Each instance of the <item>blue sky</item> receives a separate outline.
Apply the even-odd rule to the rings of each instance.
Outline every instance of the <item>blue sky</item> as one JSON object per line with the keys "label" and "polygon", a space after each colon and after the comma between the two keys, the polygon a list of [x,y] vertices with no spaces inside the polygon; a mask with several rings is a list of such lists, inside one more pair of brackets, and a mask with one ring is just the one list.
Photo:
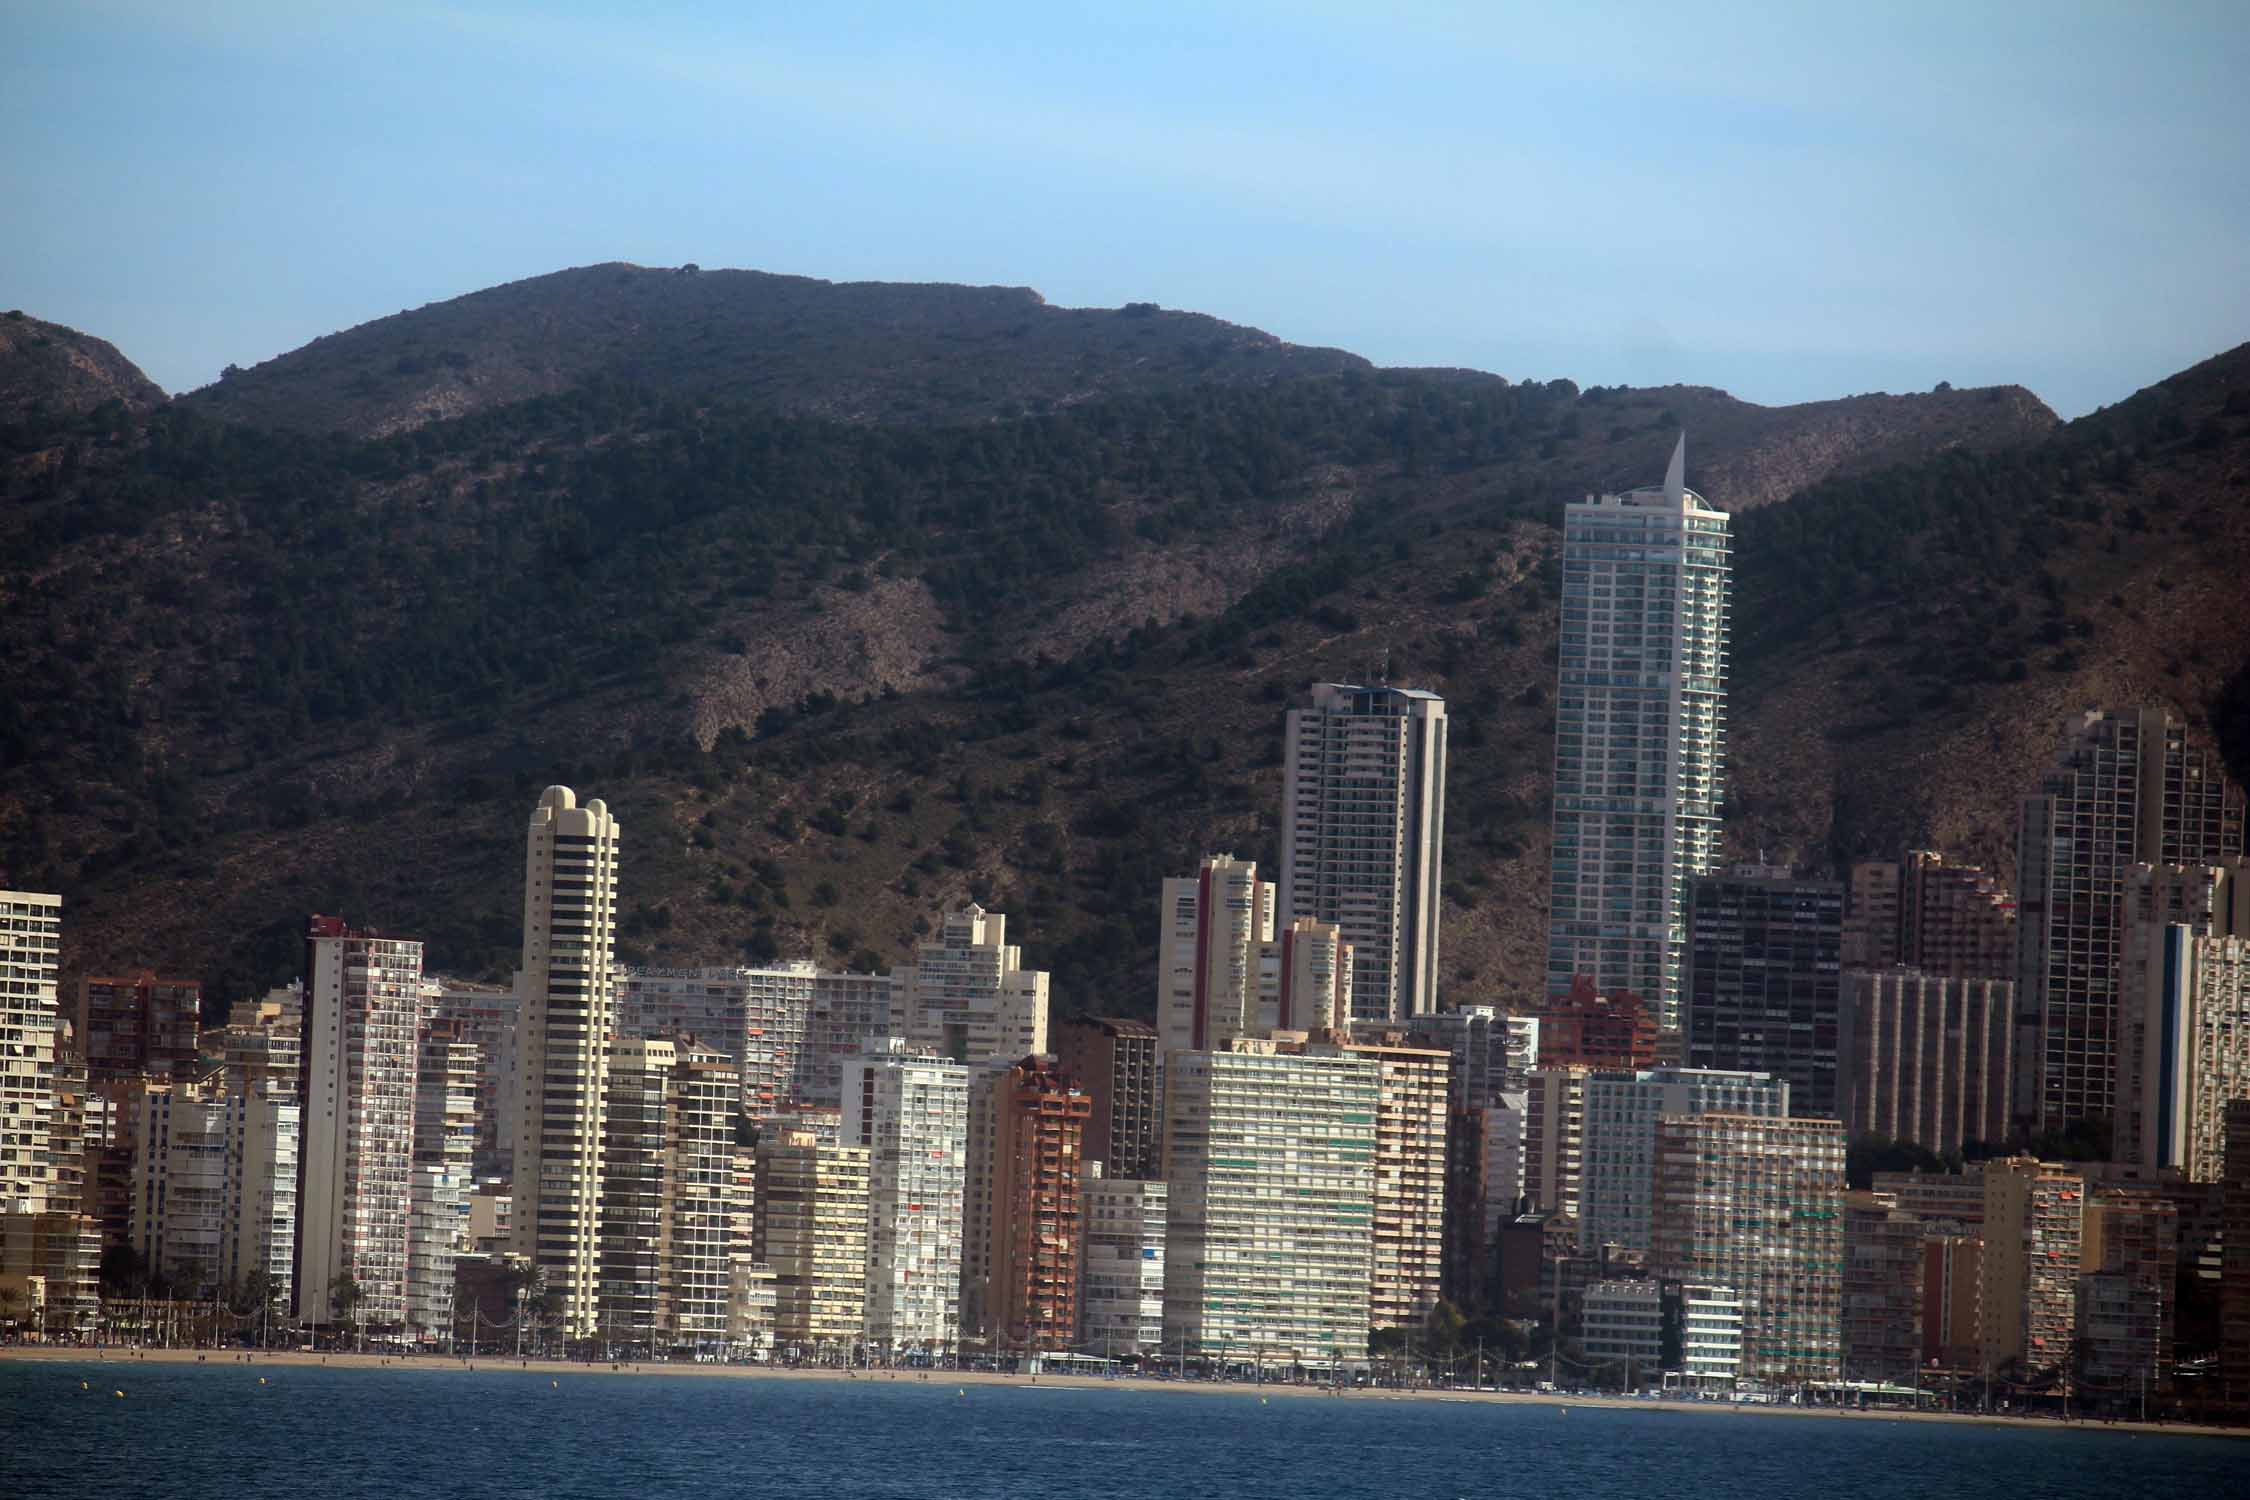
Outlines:
{"label": "blue sky", "polygon": [[507,280],[602,260],[740,266],[821,276],[1033,285],[1061,305],[1157,300],[1397,364],[1447,364],[1591,384],[1700,382],[1761,402],[2018,380],[2073,416],[2250,338],[2250,28],[2238,3],[1715,5],[1038,4],[382,5],[0,1],[0,301],[110,338],[169,389],[186,389],[344,326]]}

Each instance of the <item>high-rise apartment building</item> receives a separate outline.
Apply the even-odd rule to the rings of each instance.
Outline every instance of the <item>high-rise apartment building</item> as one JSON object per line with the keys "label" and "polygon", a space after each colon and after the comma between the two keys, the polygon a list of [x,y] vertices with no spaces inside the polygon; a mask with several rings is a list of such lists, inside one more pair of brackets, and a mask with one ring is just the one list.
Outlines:
{"label": "high-rise apartment building", "polygon": [[821,1145],[808,1132],[782,1131],[760,1141],[756,1149],[753,1261],[770,1267],[774,1280],[774,1339],[777,1347],[812,1360],[848,1354],[862,1336],[868,1263],[868,1151],[862,1147]]}
{"label": "high-rise apartment building", "polygon": [[1845,1186],[1845,1135],[1839,1121],[1708,1113],[1663,1120],[1657,1130],[1652,1270],[1658,1277],[1732,1287],[1741,1294],[1744,1310],[1742,1375],[1753,1380],[1780,1381],[1835,1378],[1841,1354],[1841,1292],[1843,1249],[1839,1202]]}
{"label": "high-rise apartment building", "polygon": [[1905,1383],[1914,1379],[1922,1359],[1926,1225],[1919,1217],[1898,1207],[1894,1200],[1877,1193],[1852,1192],[1842,1197],[1841,1368],[1844,1379]]}
{"label": "high-rise apartment building", "polygon": [[1117,1017],[1073,1017],[1055,1027],[1055,1053],[1059,1066],[1084,1089],[1092,1105],[1086,1128],[1084,1151],[1087,1161],[1100,1161],[1107,1179],[1154,1180],[1161,1174],[1162,1110],[1162,1052],[1157,1029],[1145,1022]]}
{"label": "high-rise apartment building", "polygon": [[2080,1271],[2086,1183],[2077,1171],[2024,1156],[1987,1160],[1982,1171],[1985,1194],[1979,1293],[1980,1314],[1979,1365],[1988,1376],[2012,1366],[2020,1379],[2063,1365],[2074,1333],[2076,1281]]}
{"label": "high-rise apartment building", "polygon": [[1793,1110],[1808,1117],[1836,1118],[1839,1111],[1838,1061],[1841,1045],[1841,950],[1844,888],[1840,882],[1795,878],[1785,870],[1743,865],[1727,873],[1700,876],[1691,883],[1689,917],[1689,968],[1681,1014],[1688,1062],[1694,1068],[1762,1071],[1788,1083]]}
{"label": "high-rise apartment building", "polygon": [[1293,1050],[1276,1041],[1238,1038],[1222,1051],[1178,1053],[1168,1061],[1166,1153],[1167,1207],[1164,1345],[1189,1357],[1319,1365],[1363,1359],[1367,1353],[1378,1070],[1374,1061],[1337,1052]]}
{"label": "high-rise apartment building", "polygon": [[1502,1226],[1520,1211],[1524,1187],[1524,1140],[1528,1095],[1516,1092],[1493,1095],[1485,1105],[1453,1109],[1448,1118],[1445,1145],[1445,1201],[1441,1282],[1446,1299],[1463,1308],[1491,1305]]}
{"label": "high-rise apartment building", "polygon": [[133,1194],[128,1242],[151,1270],[169,1278],[180,1296],[243,1292],[259,1281],[278,1307],[287,1307],[291,1288],[300,1109],[295,1100],[271,1095],[232,1094],[192,1084],[148,1082],[133,1087]]}
{"label": "high-rise apartment building", "polygon": [[516,1116],[519,1105],[519,1000],[515,985],[494,985],[447,978],[437,981],[434,1000],[425,989],[424,1020],[451,1022],[459,1027],[459,1039],[477,1046],[479,1070],[476,1082],[477,1136],[472,1168],[478,1177],[495,1176],[512,1180]]}
{"label": "high-rise apartment building", "polygon": [[1370,1266],[1370,1321],[1373,1328],[1419,1328],[1441,1295],[1444,1244],[1449,1053],[1409,1045],[1395,1034],[1343,1047],[1343,1055],[1371,1060],[1377,1068],[1372,1239]]}
{"label": "high-rise apartment building", "polygon": [[1844,1012],[1838,1112],[1856,1134],[1906,1141],[1942,1155],[1975,1140],[1996,1144],[2007,1140],[2012,1104],[2014,985],[2006,980],[1948,978],[1903,967],[1874,972],[1848,972],[1843,979]]}
{"label": "high-rise apartment building", "polygon": [[896,1039],[872,1045],[845,1065],[841,1140],[863,1154],[868,1200],[864,1273],[864,1337],[879,1356],[943,1352],[961,1340],[970,1071],[956,1060],[914,1053],[907,1043]]}
{"label": "high-rise apartment building", "polygon": [[2236,1411],[2250,1409],[2250,1099],[2231,1101],[2224,1111],[2224,1168],[2221,1184],[2222,1244],[2220,1286],[2220,1373],[2229,1404]]}
{"label": "high-rise apartment building", "polygon": [[1165,879],[1162,888],[1156,1011],[1164,1051],[1204,1050],[1259,1031],[1260,960],[1275,936],[1275,886],[1259,878],[1256,864],[1221,854],[1206,856],[1196,876]]}
{"label": "high-rise apartment building", "polygon": [[1939,851],[1913,850],[1900,861],[1864,861],[1851,866],[1846,904],[1843,961],[1847,969],[1877,970],[1901,965],[1942,977],[2014,979],[2016,971],[2015,899],[1981,866],[1953,861]]}
{"label": "high-rise apartment building", "polygon": [[2118,1391],[2160,1391],[2170,1384],[2175,1333],[2175,1300],[2180,1232],[2178,1207],[2166,1195],[2147,1186],[2095,1187],[2084,1208],[2074,1333],[2085,1360],[2082,1378],[2088,1386]]}
{"label": "high-rise apartment building", "polygon": [[1678,1027],[1690,880],[1714,868],[1720,844],[1725,775],[1729,560],[1728,516],[1684,486],[1684,434],[1661,485],[1566,506],[1546,989],[1560,995],[1583,975],[1602,991],[1629,990],[1650,1000],[1665,1028]]}
{"label": "high-rise apartment building", "polygon": [[1661,1120],[1707,1113],[1778,1118],[1790,1115],[1795,1095],[1791,1085],[1771,1074],[1757,1071],[1665,1068],[1632,1072],[1596,1071],[1583,1082],[1582,1157],[1578,1221],[1580,1251],[1590,1253],[1610,1243],[1632,1250],[1649,1251],[1653,1241],[1653,1201],[1657,1127]]}
{"label": "high-rise apartment building", "polygon": [[989,1246],[982,1301],[988,1334],[1004,1350],[1070,1349],[1077,1335],[1084,1137],[1093,1102],[1049,1057],[1031,1057],[1010,1069],[997,1080],[991,1172]]}
{"label": "high-rise apartment building", "polygon": [[1438,694],[1412,689],[1325,683],[1313,686],[1311,706],[1294,708],[1287,714],[1279,921],[1309,918],[1338,927],[1352,954],[1352,1019],[1395,1024],[1436,1011],[1447,726],[1446,704]]}
{"label": "high-rise apartment building", "polygon": [[2250,865],[2232,860],[2216,866],[2135,866],[2126,877],[2121,991],[2122,1042],[2114,1157],[2153,1168],[2180,1167],[2195,1181],[2217,1181],[2223,1169],[2223,1109],[2230,1099],[2250,1097]]}
{"label": "high-rise apartment building", "polygon": [[1049,974],[1021,967],[1021,948],[1006,943],[1006,917],[973,904],[944,918],[938,937],[918,945],[914,963],[893,969],[893,1033],[917,1049],[970,1065],[1003,1064],[1047,1051]]}
{"label": "high-rise apartment building", "polygon": [[741,1092],[739,1069],[724,1052],[688,1043],[681,1048],[669,1080],[671,1128],[667,1215],[671,1317],[670,1332],[674,1346],[703,1353],[716,1351],[732,1341],[736,1285],[735,1265],[754,1237],[754,1224],[744,1225],[751,1209],[735,1170],[734,1132]]}
{"label": "high-rise apartment building", "polygon": [[1108,1177],[1100,1160],[1088,1159],[1082,1185],[1083,1250],[1080,1258],[1079,1345],[1084,1352],[1112,1358],[1159,1354],[1163,1339],[1167,1188],[1164,1182]]}
{"label": "high-rise apartment building", "polygon": [[346,1278],[358,1287],[350,1315],[361,1327],[399,1327],[406,1321],[407,1252],[416,1111],[419,1004],[423,949],[419,941],[353,928],[337,917],[313,916],[308,926],[301,1091],[302,1128],[295,1288],[300,1319],[327,1322],[337,1319],[336,1293]]}
{"label": "high-rise apartment building", "polygon": [[[1261,962],[1260,1028],[1313,1032],[1345,1029],[1353,1024],[1353,948],[1338,925],[1300,916],[1283,923],[1275,942],[1266,948]],[[1361,1021],[1362,1025],[1390,1025]]]}
{"label": "high-rise apartment building", "polygon": [[55,1043],[59,1016],[57,984],[61,897],[51,894],[0,889],[0,1036],[8,1040],[0,1052],[0,1212],[42,1212],[47,1206],[50,1175],[50,1125],[54,1104]]}
{"label": "high-rise apartment building", "polygon": [[598,1334],[605,1339],[659,1350],[668,1347],[673,1314],[670,1278],[675,1106],[670,1080],[679,1058],[674,1042],[631,1038],[610,1045],[601,1162]]}
{"label": "high-rise apartment building", "polygon": [[742,1076],[742,1109],[755,1118],[768,1118],[808,1107],[838,1108],[843,1065],[870,1043],[890,1034],[892,989],[890,976],[825,970],[801,960],[764,967],[619,969],[618,1030],[623,1037],[676,1038],[683,1035],[736,1061]]}
{"label": "high-rise apartment building", "polygon": [[2035,792],[2023,799],[2017,844],[2019,1057],[2017,1113],[2049,1128],[2116,1113],[2124,1034],[2122,1008],[2125,879],[2133,864],[2213,864],[2243,855],[2243,801],[2213,756],[2189,744],[2186,726],[2159,708],[2090,712],[2066,728],[2065,744]]}
{"label": "high-rise apartment building", "polygon": [[1491,1006],[1460,1006],[1415,1020],[1414,1035],[1449,1052],[1449,1090],[1454,1108],[1473,1108],[1504,1093],[1520,1091],[1530,1068],[1539,1065],[1540,1021],[1536,1015],[1511,1015]]}
{"label": "high-rise apartment building", "polygon": [[1522,1187],[1537,1208],[1574,1219],[1580,1212],[1584,1145],[1584,1097],[1586,1081],[1593,1070],[1578,1066],[1535,1067],[1526,1078],[1522,1158]]}
{"label": "high-rise apartment building", "polygon": [[572,788],[553,785],[543,792],[528,825],[522,961],[517,975],[518,1027],[516,1102],[512,1122],[512,1220],[516,1251],[543,1272],[567,1335],[580,1338],[594,1333],[599,1311],[602,1152],[609,1043],[614,1027],[614,965],[619,827],[600,798],[580,805]]}
{"label": "high-rise apartment building", "polygon": [[191,1068],[197,1060],[200,1022],[200,986],[196,981],[160,978],[149,971],[133,975],[81,978],[74,1020],[79,1051],[94,1086],[146,1076],[166,1077]]}

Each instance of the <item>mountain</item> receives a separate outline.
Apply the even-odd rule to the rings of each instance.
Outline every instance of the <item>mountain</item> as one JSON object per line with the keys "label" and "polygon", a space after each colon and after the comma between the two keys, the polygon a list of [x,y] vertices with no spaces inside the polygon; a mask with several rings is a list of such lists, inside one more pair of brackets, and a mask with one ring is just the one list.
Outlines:
{"label": "mountain", "polygon": [[166,394],[109,343],[63,326],[32,318],[19,309],[0,314],[0,429],[24,429],[89,413],[113,400],[126,412],[143,413],[165,402]]}
{"label": "mountain", "polygon": [[1293,347],[1256,330],[1142,303],[1115,310],[1054,308],[1030,288],[843,283],[741,270],[653,269],[612,262],[531,278],[379,320],[330,336],[190,394],[188,404],[223,419],[270,427],[379,436],[612,378],[698,399],[745,400],[797,415],[852,422],[951,423],[1015,418],[1118,396],[1189,386],[1246,384],[1371,367],[1342,351]]}
{"label": "mountain", "polygon": [[[0,620],[23,649],[0,656],[0,878],[67,894],[67,966],[143,963],[205,975],[220,998],[283,974],[303,912],[327,908],[429,939],[433,968],[504,973],[518,938],[522,819],[548,781],[607,798],[625,824],[624,946],[634,958],[696,963],[804,952],[871,965],[898,957],[945,904],[973,895],[1007,911],[1064,1009],[1148,1009],[1157,881],[1212,849],[1275,856],[1282,712],[1315,679],[1377,673],[1444,691],[1454,707],[1443,978],[1450,999],[1520,996],[1539,982],[1560,506],[1586,491],[1654,481],[1682,424],[1696,487],[1739,515],[1731,835],[1743,850],[1820,861],[1930,839],[1993,858],[2062,715],[2098,702],[2161,700],[2205,723],[2250,700],[2239,598],[2244,350],[2066,427],[2017,387],[1761,408],[1704,388],[1594,389],[1462,372],[1385,370],[1241,329],[1235,353],[1204,367],[1170,353],[1227,326],[1181,314],[1038,312],[1019,362],[946,332],[1019,293],[775,286],[751,273],[660,274],[652,298],[735,296],[749,328],[781,291],[803,296],[809,351],[614,331],[533,360],[512,332],[591,319],[600,268],[522,283],[354,330],[112,427],[76,416],[9,439],[64,458],[0,492]],[[375,331],[374,349],[441,348],[545,386],[410,426],[389,386],[356,396],[335,349]],[[876,303],[903,308],[886,337],[864,315]]]}

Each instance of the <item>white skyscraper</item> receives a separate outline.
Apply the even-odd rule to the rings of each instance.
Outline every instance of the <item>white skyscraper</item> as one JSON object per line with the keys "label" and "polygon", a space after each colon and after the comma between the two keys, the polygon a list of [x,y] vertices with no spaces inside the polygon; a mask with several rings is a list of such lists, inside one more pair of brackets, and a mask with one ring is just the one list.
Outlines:
{"label": "white skyscraper", "polygon": [[0,890],[0,1033],[10,1040],[0,1051],[0,1211],[41,1212],[48,1206],[51,1119],[54,1107],[55,1038],[58,1016],[57,975],[61,898],[53,894]]}
{"label": "white skyscraper", "polygon": [[332,1299],[341,1277],[351,1277],[361,1295],[350,1316],[364,1327],[393,1327],[405,1322],[412,1165],[416,1111],[417,1041],[423,950],[420,942],[352,928],[335,917],[314,916],[308,930],[302,1053],[302,1101],[296,1289],[300,1318],[327,1322],[338,1315]]}
{"label": "white skyscraper", "polygon": [[599,798],[580,806],[571,788],[553,785],[543,793],[528,826],[522,966],[517,974],[519,1027],[513,1162],[512,1222],[515,1249],[544,1270],[550,1294],[559,1297],[563,1327],[573,1335],[591,1334],[598,1316],[601,1181],[608,1041],[614,1025],[614,940],[619,827]]}
{"label": "white skyscraper", "polygon": [[1006,942],[1006,917],[974,904],[946,916],[937,939],[919,944],[914,964],[893,969],[893,1034],[907,1040],[914,1048],[968,1064],[1009,1063],[1047,1051],[1048,973],[1021,968],[1021,949]]}
{"label": "white skyscraper", "polygon": [[970,1070],[950,1059],[916,1055],[896,1040],[871,1044],[867,1052],[845,1062],[841,1143],[867,1152],[868,1202],[865,1338],[878,1352],[939,1351],[959,1341]]}
{"label": "white skyscraper", "polygon": [[1352,1011],[1355,1020],[1399,1021],[1437,1009],[1439,901],[1446,759],[1446,707],[1442,696],[1419,690],[1327,683],[1314,685],[1312,706],[1292,709],[1287,718],[1279,917],[1284,924],[1305,917],[1337,925],[1353,950]]}
{"label": "white skyscraper", "polygon": [[1684,486],[1684,435],[1661,485],[1566,506],[1546,989],[1566,994],[1575,976],[1587,975],[1600,991],[1630,990],[1652,1003],[1664,1028],[1678,1029],[1689,882],[1717,865],[1723,800],[1729,577],[1728,517]]}

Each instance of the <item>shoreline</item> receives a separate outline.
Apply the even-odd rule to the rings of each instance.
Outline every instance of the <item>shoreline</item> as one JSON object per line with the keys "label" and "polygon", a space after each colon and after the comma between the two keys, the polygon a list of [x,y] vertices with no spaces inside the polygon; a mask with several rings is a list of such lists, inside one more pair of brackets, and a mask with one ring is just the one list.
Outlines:
{"label": "shoreline", "polygon": [[466,1374],[502,1373],[550,1377],[657,1378],[669,1377],[916,1384],[1074,1390],[1110,1390],[1270,1398],[1417,1401],[1650,1411],[1729,1416],[1946,1423],[2060,1432],[2093,1432],[2246,1439],[2250,1428],[2204,1424],[2083,1421],[2016,1415],[1650,1400],[1601,1395],[1577,1396],[1524,1391],[1364,1388],[1233,1382],[1151,1380],[1074,1374],[1017,1375],[986,1371],[848,1371],[834,1368],[678,1363],[612,1364],[496,1357],[465,1360],[448,1357],[276,1351],[94,1348],[0,1347],[0,1362],[126,1369],[143,1364],[243,1370],[344,1369],[380,1372],[392,1370]]}

